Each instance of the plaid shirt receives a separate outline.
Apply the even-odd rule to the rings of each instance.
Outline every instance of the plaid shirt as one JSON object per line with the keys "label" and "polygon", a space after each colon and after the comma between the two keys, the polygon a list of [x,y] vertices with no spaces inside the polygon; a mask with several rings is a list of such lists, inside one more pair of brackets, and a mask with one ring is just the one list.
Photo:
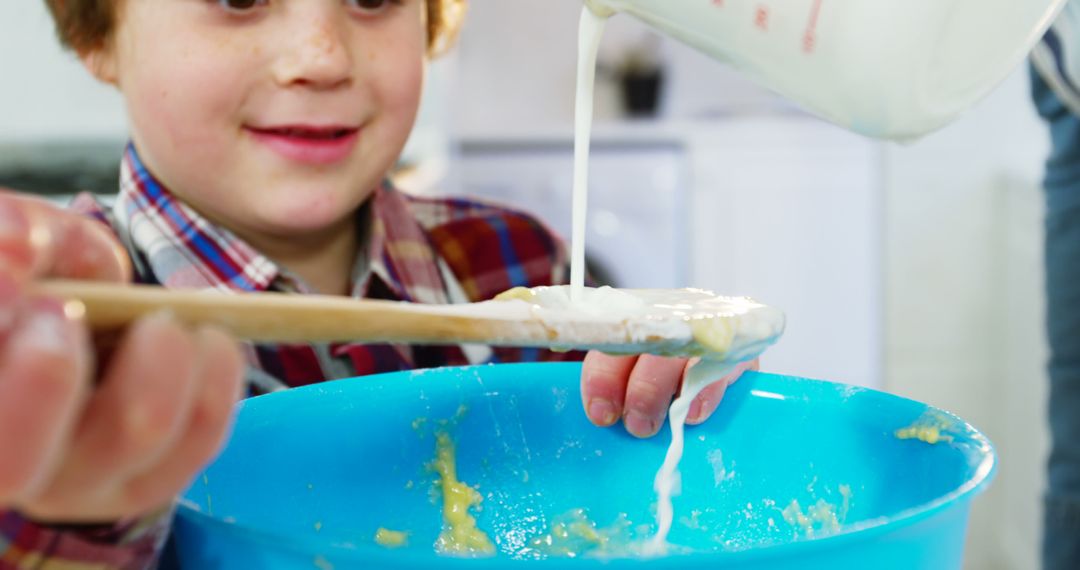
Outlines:
{"label": "plaid shirt", "polygon": [[[561,244],[546,227],[527,214],[471,200],[409,197],[384,183],[356,214],[362,245],[352,273],[352,296],[437,304],[481,301],[514,286],[537,286],[565,283],[569,267]],[[129,251],[137,281],[172,288],[216,289],[235,292],[274,291],[309,293],[304,281],[223,228],[217,227],[171,195],[144,167],[132,146],[127,149],[122,163],[120,192],[110,210],[86,194],[76,199],[72,207],[109,225]],[[541,350],[517,348],[334,343],[314,345],[248,345],[248,391],[250,395],[327,380],[397,370],[486,362],[580,359],[580,353],[559,354]],[[0,512],[0,568],[46,568],[54,570],[83,570],[113,568],[145,568],[153,565],[169,528],[171,510],[137,520],[102,526],[49,526],[36,524],[12,512]]]}

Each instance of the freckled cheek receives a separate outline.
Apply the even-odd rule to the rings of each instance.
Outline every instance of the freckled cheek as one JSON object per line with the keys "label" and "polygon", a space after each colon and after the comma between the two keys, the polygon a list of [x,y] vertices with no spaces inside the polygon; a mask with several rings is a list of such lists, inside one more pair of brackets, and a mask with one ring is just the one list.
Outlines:
{"label": "freckled cheek", "polygon": [[223,205],[222,181],[238,178],[242,173],[237,172],[238,109],[240,109],[235,83],[219,70],[191,65],[189,57],[164,58],[155,53],[155,65],[144,67],[130,77],[123,90],[128,104],[134,137],[157,175],[176,192],[185,193],[189,199],[196,199],[195,191],[204,199],[214,200]]}
{"label": "freckled cheek", "polygon": [[133,118],[144,127],[159,130],[176,146],[205,145],[218,143],[238,127],[239,90],[227,71],[184,65],[186,61],[180,61],[173,65],[163,65],[140,78],[140,85],[133,90],[137,101],[130,101],[138,115]]}

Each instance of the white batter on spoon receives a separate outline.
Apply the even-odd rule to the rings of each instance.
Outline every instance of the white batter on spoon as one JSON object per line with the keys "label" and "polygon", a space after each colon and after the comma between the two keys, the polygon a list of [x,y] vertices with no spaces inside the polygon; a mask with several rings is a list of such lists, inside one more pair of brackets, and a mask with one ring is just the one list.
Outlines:
{"label": "white batter on spoon", "polygon": [[[780,311],[745,297],[724,297],[701,289],[646,289],[582,288],[574,300],[572,286],[514,288],[497,296],[495,301],[470,305],[468,309],[474,316],[482,312],[522,321],[542,322],[548,334],[548,346],[564,349],[598,349],[610,354],[636,354],[647,353],[668,356],[689,356],[737,362],[754,357],[775,341],[784,330],[784,314]],[[595,345],[582,341],[587,336],[582,327],[599,326],[605,335]]]}

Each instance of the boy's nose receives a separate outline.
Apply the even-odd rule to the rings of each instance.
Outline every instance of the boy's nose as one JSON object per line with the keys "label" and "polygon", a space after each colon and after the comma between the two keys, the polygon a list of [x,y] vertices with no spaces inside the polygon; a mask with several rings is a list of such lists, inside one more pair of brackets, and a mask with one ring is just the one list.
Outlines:
{"label": "boy's nose", "polygon": [[336,18],[330,14],[320,14],[305,18],[308,24],[291,29],[290,37],[284,40],[283,49],[273,70],[276,81],[282,85],[304,85],[321,89],[338,87],[351,81],[353,70],[352,59],[347,36],[348,30],[340,17]]}

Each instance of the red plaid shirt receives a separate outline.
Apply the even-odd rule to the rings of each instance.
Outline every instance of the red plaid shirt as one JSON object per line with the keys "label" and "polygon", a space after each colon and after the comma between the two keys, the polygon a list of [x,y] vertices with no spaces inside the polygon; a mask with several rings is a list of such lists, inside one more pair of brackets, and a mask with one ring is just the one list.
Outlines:
{"label": "red plaid shirt", "polygon": [[[527,214],[473,200],[420,198],[407,195],[384,183],[356,214],[363,245],[353,270],[353,296],[438,304],[481,301],[515,286],[537,286],[566,283],[568,264],[562,245],[545,226]],[[76,199],[73,208],[110,225],[128,249],[139,282],[159,284],[167,288],[212,288],[229,291],[265,291],[310,292],[303,281],[223,228],[215,226],[171,195],[143,166],[133,148],[129,147],[122,162],[120,191],[112,208],[106,208],[87,194]],[[317,345],[248,345],[248,389],[251,396],[273,390],[346,377],[399,370],[471,363],[580,359],[580,353],[559,354],[541,350],[512,348],[338,343]],[[107,526],[49,526],[36,524],[12,512],[0,512],[0,568],[47,568],[59,570],[84,570],[104,568],[145,568],[153,565],[169,527],[170,512]]]}

